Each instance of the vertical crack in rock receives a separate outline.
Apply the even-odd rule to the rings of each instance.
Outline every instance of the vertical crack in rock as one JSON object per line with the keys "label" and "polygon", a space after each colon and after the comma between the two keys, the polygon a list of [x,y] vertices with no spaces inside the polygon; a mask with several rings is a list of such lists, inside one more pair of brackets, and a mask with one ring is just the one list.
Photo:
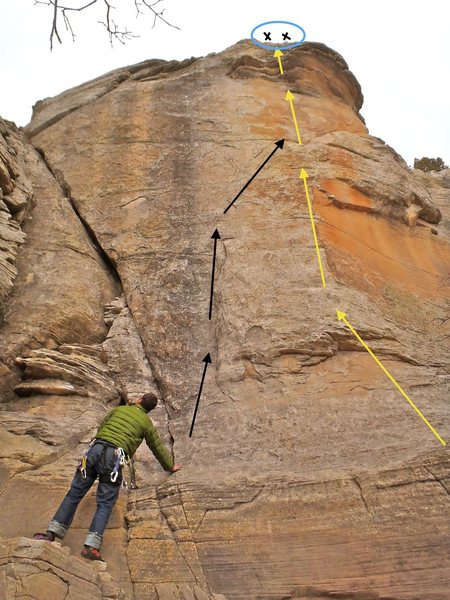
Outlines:
{"label": "vertical crack in rock", "polygon": [[[205,586],[209,593],[211,593],[197,550],[195,542],[193,538],[193,533],[188,521],[182,499],[180,489],[177,484],[174,488],[167,488],[167,484],[163,484],[162,486],[158,486],[156,490],[156,499],[158,507],[164,523],[168,529],[173,540],[177,547],[179,553],[193,577],[196,584],[200,586]],[[183,541],[178,539],[178,529],[175,524],[171,520],[170,515],[166,509],[162,506],[162,501],[169,496],[173,496],[177,493],[179,501],[189,533],[189,538]],[[197,556],[198,566],[201,572],[202,580],[200,581],[189,559],[183,551],[183,543],[193,544]],[[175,491],[170,494],[170,489]]]}
{"label": "vertical crack in rock", "polygon": [[189,521],[185,508],[182,495],[182,492],[179,485],[177,483],[177,489],[180,499],[181,506],[183,511],[184,517],[186,521],[188,527],[191,532],[192,532],[192,528]]}
{"label": "vertical crack in rock", "polygon": [[[125,292],[117,299],[105,306],[105,322],[109,327],[108,335],[104,343],[110,369],[115,376],[116,385],[125,403],[129,401],[131,396],[137,396],[145,391],[146,386],[153,388],[161,398],[160,406],[164,409],[165,418],[163,425],[170,440],[171,451],[173,459],[173,437],[169,427],[170,415],[167,405],[164,389],[151,361],[130,306],[127,303]],[[124,372],[137,372],[138,375],[131,380]],[[125,335],[127,340],[121,341]]]}
{"label": "vertical crack in rock", "polygon": [[161,404],[165,411],[167,419],[166,424],[166,430],[170,440],[170,451],[173,460],[175,460],[174,453],[174,438],[170,427],[171,415],[168,407],[167,398],[163,383],[160,377],[157,375],[155,367],[150,358],[146,347],[143,341],[133,314],[129,306],[127,305],[136,330],[137,335],[142,345],[144,356],[149,368],[161,399]]}
{"label": "vertical crack in rock", "polygon": [[133,599],[135,596],[135,592],[134,583],[129,562],[129,542],[131,538],[130,531],[129,522],[127,518],[127,513],[130,509],[130,505],[133,501],[128,493],[127,504],[127,511],[124,516],[124,525],[125,529],[127,546],[125,553],[125,561],[127,566],[129,577],[131,584],[133,595]]}
{"label": "vertical crack in rock", "polygon": [[364,505],[366,510],[370,517],[373,522],[374,518],[372,513],[367,504],[360,481],[358,477],[354,477],[352,481],[353,481],[358,489],[360,497]]}
{"label": "vertical crack in rock", "polygon": [[[219,319],[222,319],[222,306],[220,289],[220,285],[214,285],[215,293],[213,300],[213,322],[212,329],[213,341],[215,352],[215,364],[213,365],[215,382],[217,387],[222,394],[233,402],[236,400],[224,390],[220,382],[219,373],[220,364],[219,355],[219,333],[218,329],[219,325]],[[224,269],[225,262],[227,257],[227,252],[225,242],[227,238],[221,237],[222,254],[222,258],[218,251],[215,278],[217,282],[221,282],[221,275]]]}
{"label": "vertical crack in rock", "polygon": [[162,401],[162,406],[165,411],[167,419],[166,426],[167,431],[170,441],[170,451],[173,459],[175,462],[174,451],[174,444],[175,440],[170,427],[171,415],[168,405],[167,396],[163,383],[156,371],[156,369],[150,357],[146,347],[143,341],[131,309],[129,309],[131,317],[135,325],[138,337],[141,341],[145,357]]}
{"label": "vertical crack in rock", "polygon": [[115,263],[102,247],[94,231],[85,218],[81,214],[74,199],[71,194],[71,190],[70,186],[66,181],[62,172],[58,169],[53,169],[45,154],[44,150],[40,147],[36,147],[37,152],[38,152],[47,168],[53,176],[60,186],[71,206],[74,212],[83,226],[90,241],[97,252],[114,281],[122,292],[123,288],[122,283],[118,272]]}
{"label": "vertical crack in rock", "polygon": [[450,491],[445,485],[428,467],[424,467],[427,472],[430,473],[430,474],[439,485],[443,488],[447,495],[450,495]]}

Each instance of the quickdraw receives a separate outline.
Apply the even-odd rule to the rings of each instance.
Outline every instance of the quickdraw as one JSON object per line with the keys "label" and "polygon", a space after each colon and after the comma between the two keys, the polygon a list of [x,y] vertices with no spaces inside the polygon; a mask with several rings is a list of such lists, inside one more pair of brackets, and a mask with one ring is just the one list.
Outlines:
{"label": "quickdraw", "polygon": [[91,441],[91,442],[84,452],[82,457],[78,466],[80,471],[81,476],[85,479],[86,478],[86,474],[87,458],[89,452],[95,442],[95,439]]}
{"label": "quickdraw", "polygon": [[[115,461],[113,470],[110,477],[111,482],[115,483],[119,475],[120,469],[122,467],[126,464],[128,464],[127,456],[123,448],[119,447],[115,451]],[[128,487],[124,478],[123,480],[123,487]]]}

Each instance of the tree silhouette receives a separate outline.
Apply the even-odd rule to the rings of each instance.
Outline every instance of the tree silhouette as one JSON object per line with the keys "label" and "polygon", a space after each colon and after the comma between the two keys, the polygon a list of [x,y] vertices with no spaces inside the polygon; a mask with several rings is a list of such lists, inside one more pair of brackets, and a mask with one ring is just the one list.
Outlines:
{"label": "tree silhouette", "polygon": [[424,157],[420,159],[414,158],[414,168],[419,169],[425,172],[435,171],[438,172],[448,168],[448,167],[440,157],[434,158]]}
{"label": "tree silhouette", "polygon": [[[52,26],[50,36],[50,50],[53,50],[53,43],[55,38],[62,44],[62,40],[58,28],[62,19],[67,33],[71,35],[73,41],[75,41],[75,34],[70,19],[70,14],[74,12],[80,12],[90,8],[99,3],[103,5],[104,9],[104,20],[99,22],[106,30],[112,46],[114,40],[118,41],[123,44],[128,40],[136,36],[126,27],[118,26],[114,20],[112,12],[115,8],[109,0],[91,0],[78,7],[62,5],[61,0],[35,0],[35,5],[44,5],[52,7]],[[147,12],[153,16],[153,28],[158,20],[173,28],[180,29],[168,21],[163,16],[165,8],[161,8],[163,0],[156,0],[152,2],[148,0],[129,0],[130,5],[134,3],[137,18]]]}

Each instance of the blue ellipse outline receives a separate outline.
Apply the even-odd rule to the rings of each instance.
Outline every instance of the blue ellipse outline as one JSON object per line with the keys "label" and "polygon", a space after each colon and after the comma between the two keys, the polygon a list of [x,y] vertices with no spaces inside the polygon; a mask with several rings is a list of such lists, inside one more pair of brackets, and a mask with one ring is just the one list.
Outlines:
{"label": "blue ellipse outline", "polygon": [[[298,46],[304,42],[306,38],[306,33],[304,29],[296,23],[285,21],[267,21],[269,22],[264,22],[254,27],[251,33],[251,38],[252,42],[261,47],[265,49],[274,50],[281,49],[285,50],[294,48]],[[263,44],[254,38],[254,33],[259,27],[274,23],[280,23],[292,25],[300,30],[303,34],[303,39],[300,41],[288,46],[283,45],[278,47],[272,45],[270,46]]]}

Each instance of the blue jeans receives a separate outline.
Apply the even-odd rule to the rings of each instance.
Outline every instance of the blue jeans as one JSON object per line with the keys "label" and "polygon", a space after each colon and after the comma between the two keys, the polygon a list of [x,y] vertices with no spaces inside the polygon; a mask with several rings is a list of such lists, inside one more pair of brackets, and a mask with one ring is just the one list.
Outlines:
{"label": "blue jeans", "polygon": [[89,490],[98,476],[99,480],[96,494],[97,508],[86,537],[85,544],[100,550],[104,531],[113,508],[117,500],[121,485],[122,477],[121,468],[116,483],[111,482],[110,476],[114,467],[115,451],[113,447],[95,443],[90,449],[87,456],[86,477],[82,476],[78,467],[68,492],[46,530],[53,532],[55,536],[62,539],[70,527],[79,503]]}

